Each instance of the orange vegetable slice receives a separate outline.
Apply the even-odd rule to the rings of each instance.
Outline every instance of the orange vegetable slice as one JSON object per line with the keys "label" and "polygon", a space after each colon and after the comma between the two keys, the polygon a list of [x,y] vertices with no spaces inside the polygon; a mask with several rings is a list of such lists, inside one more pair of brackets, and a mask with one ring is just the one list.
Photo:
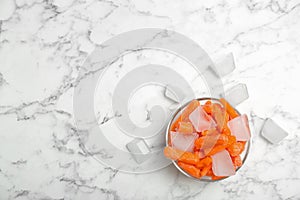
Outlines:
{"label": "orange vegetable slice", "polygon": [[203,167],[211,165],[212,161],[211,157],[207,156],[209,157],[206,157],[200,160],[196,165],[196,167],[200,168],[204,168]]}
{"label": "orange vegetable slice", "polygon": [[168,158],[172,160],[176,160],[189,164],[197,164],[195,163],[199,162],[199,156],[194,153],[182,151],[168,146],[164,148],[164,155]]}
{"label": "orange vegetable slice", "polygon": [[224,178],[226,177],[221,176],[217,176],[213,175],[211,177],[212,180],[219,180]]}
{"label": "orange vegetable slice", "polygon": [[230,154],[230,155],[234,157],[239,155],[244,149],[244,147],[243,143],[239,142],[235,142],[237,143],[234,143],[229,146],[228,147],[227,149]]}
{"label": "orange vegetable slice", "polygon": [[192,176],[196,178],[200,178],[201,176],[201,170],[192,165],[184,163],[185,162],[178,162],[178,166],[186,172]]}
{"label": "orange vegetable slice", "polygon": [[204,111],[209,115],[213,114],[212,113],[212,102],[209,100],[202,106]]}
{"label": "orange vegetable slice", "polygon": [[236,168],[242,166],[242,164],[243,164],[240,156],[234,156],[236,157],[232,157],[232,161],[234,165]]}
{"label": "orange vegetable slice", "polygon": [[200,102],[198,100],[194,100],[190,102],[187,107],[183,110],[181,114],[171,126],[171,131],[176,131],[179,127],[179,122],[188,122],[189,120],[189,116],[199,105],[200,107]]}
{"label": "orange vegetable slice", "polygon": [[173,148],[169,146],[168,146],[164,148],[164,153],[165,157],[166,157],[172,160],[177,160],[181,157],[184,152],[185,151],[178,150]]}
{"label": "orange vegetable slice", "polygon": [[196,139],[194,145],[196,150],[203,149],[207,149],[212,148],[216,145],[220,145],[227,146],[229,142],[229,140],[232,140],[232,137],[224,134],[215,134],[213,135],[208,135],[200,137]]}
{"label": "orange vegetable slice", "polygon": [[232,135],[229,135],[228,138],[228,146],[230,146],[232,144],[237,142],[236,139],[236,137]]}
{"label": "orange vegetable slice", "polygon": [[230,117],[232,119],[238,116],[239,116],[239,115],[235,109],[223,98],[221,98],[220,101],[223,106],[226,110]]}
{"label": "orange vegetable slice", "polygon": [[227,123],[229,120],[229,116],[226,112],[225,109],[224,111],[220,104],[215,103],[215,104],[212,105],[212,115],[214,119],[217,124],[217,126],[219,130],[219,131],[223,132],[223,130],[229,128],[227,127]]}
{"label": "orange vegetable slice", "polygon": [[213,148],[205,149],[204,152],[205,155],[210,156],[215,154],[226,149],[226,146],[222,145],[215,145]]}
{"label": "orange vegetable slice", "polygon": [[211,163],[210,165],[208,165],[204,167],[203,168],[201,171],[200,175],[202,176],[200,177],[206,176],[209,171],[212,167]]}
{"label": "orange vegetable slice", "polygon": [[184,134],[190,134],[194,133],[194,129],[192,124],[189,122],[179,122],[179,126],[177,132]]}
{"label": "orange vegetable slice", "polygon": [[200,102],[198,100],[194,100],[190,102],[187,107],[186,107],[182,113],[181,117],[182,121],[188,120],[190,114],[199,106],[200,106]]}

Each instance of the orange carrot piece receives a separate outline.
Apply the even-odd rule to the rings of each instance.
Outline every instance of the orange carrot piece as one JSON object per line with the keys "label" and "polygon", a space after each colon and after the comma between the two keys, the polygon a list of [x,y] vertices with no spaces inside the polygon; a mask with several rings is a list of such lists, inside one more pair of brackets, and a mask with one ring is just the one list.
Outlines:
{"label": "orange carrot piece", "polygon": [[183,110],[181,114],[171,126],[171,131],[176,131],[179,127],[179,122],[188,122],[189,120],[189,116],[199,105],[200,107],[200,102],[198,100],[194,100],[190,102],[187,107]]}
{"label": "orange carrot piece", "polygon": [[227,149],[231,156],[235,157],[236,156],[237,156],[243,151],[244,147],[242,143],[238,142],[237,142],[235,143],[234,143],[229,146],[228,147]]}
{"label": "orange carrot piece", "polygon": [[168,146],[164,148],[164,153],[165,157],[166,157],[172,160],[178,160],[180,157],[184,152],[185,151],[178,150],[173,148],[169,146]]}
{"label": "orange carrot piece", "polygon": [[189,152],[184,152],[184,154],[182,154],[178,160],[185,163],[189,164],[193,164],[194,165],[199,162],[199,156],[197,154]]}
{"label": "orange carrot piece", "polygon": [[201,136],[205,136],[209,134],[209,130],[205,130],[201,132]]}
{"label": "orange carrot piece", "polygon": [[228,136],[224,134],[213,134],[215,135],[210,135],[202,136],[196,139],[194,145],[196,150],[203,149],[213,148],[216,145],[224,145],[224,146],[228,145],[230,136]]}
{"label": "orange carrot piece", "polygon": [[196,178],[200,178],[201,176],[201,170],[192,165],[184,163],[185,162],[178,162],[179,167],[189,174],[190,175]]}
{"label": "orange carrot piece", "polygon": [[201,134],[202,136],[213,135],[219,134],[219,130],[218,132],[215,128],[210,128],[212,129],[202,131]]}
{"label": "orange carrot piece", "polygon": [[205,112],[209,115],[213,114],[212,113],[212,103],[209,99],[202,107]]}
{"label": "orange carrot piece", "polygon": [[200,175],[202,176],[200,177],[206,176],[208,172],[212,167],[212,164],[208,165],[204,167],[203,168],[201,171]]}
{"label": "orange carrot piece", "polygon": [[239,116],[239,115],[235,109],[223,98],[221,98],[220,101],[223,106],[226,110],[230,117],[232,119],[238,116]]}
{"label": "orange carrot piece", "polygon": [[172,160],[176,160],[189,164],[197,164],[195,163],[199,162],[199,156],[197,154],[189,152],[182,151],[168,146],[164,148],[164,153],[165,157],[166,157]]}
{"label": "orange carrot piece", "polygon": [[231,135],[231,132],[228,126],[227,125],[228,120],[225,125],[223,131],[222,129],[222,133],[227,135]]}
{"label": "orange carrot piece", "polygon": [[196,167],[200,168],[204,168],[203,167],[211,165],[212,161],[211,157],[207,156],[209,157],[206,157],[200,160],[196,165]]}
{"label": "orange carrot piece", "polygon": [[225,176],[218,176],[212,175],[211,178],[213,180],[219,180],[225,178]]}
{"label": "orange carrot piece", "polygon": [[177,130],[179,127],[179,122],[183,121],[182,120],[182,116],[179,116],[176,120],[176,121],[171,124],[171,129],[170,127],[171,131],[177,131]]}
{"label": "orange carrot piece", "polygon": [[211,150],[211,148],[209,149],[205,149],[204,151],[205,155],[210,156],[215,154],[226,149],[226,146],[222,145],[218,145],[214,146]]}
{"label": "orange carrot piece", "polygon": [[232,135],[229,135],[228,138],[228,146],[232,145],[232,144],[237,142],[236,139],[236,137]]}
{"label": "orange carrot piece", "polygon": [[223,109],[220,104],[214,103],[212,106],[212,115],[214,119],[217,124],[218,129],[222,132],[225,128],[226,130],[228,119],[229,121],[229,116]]}
{"label": "orange carrot piece", "polygon": [[182,121],[188,120],[190,114],[199,106],[200,106],[200,102],[197,100],[193,100],[193,102],[192,100],[184,110],[182,113],[181,117],[182,119]]}
{"label": "orange carrot piece", "polygon": [[242,161],[240,156],[238,155],[239,156],[232,157],[232,161],[235,167],[237,168],[241,166],[242,166]]}
{"label": "orange carrot piece", "polygon": [[246,143],[245,141],[240,141],[237,143],[240,143],[241,149],[241,153],[244,151]]}
{"label": "orange carrot piece", "polygon": [[189,122],[179,122],[179,126],[177,131],[180,133],[185,134],[192,134],[194,132],[193,125]]}
{"label": "orange carrot piece", "polygon": [[210,168],[207,173],[206,175],[209,176],[213,176],[214,175],[212,169],[213,168]]}

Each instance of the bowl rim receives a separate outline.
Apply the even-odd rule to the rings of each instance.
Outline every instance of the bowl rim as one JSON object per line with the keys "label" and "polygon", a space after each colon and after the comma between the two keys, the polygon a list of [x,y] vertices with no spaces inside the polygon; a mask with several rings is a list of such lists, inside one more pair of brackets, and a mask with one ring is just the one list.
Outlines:
{"label": "bowl rim", "polygon": [[[174,120],[180,111],[182,111],[188,104],[194,100],[196,100],[200,102],[210,100],[219,102],[221,105],[220,99],[211,97],[203,97],[199,98],[195,98],[190,100],[186,102],[178,108],[176,110],[172,115],[167,126],[166,133],[166,147],[170,146],[169,145],[169,138],[170,128]],[[183,174],[188,177],[200,182],[215,182],[223,180],[233,176],[228,176],[221,179],[216,180],[208,179],[204,179],[203,177],[199,178],[199,179],[192,176],[179,167],[179,166],[175,160],[172,160],[173,165]],[[245,150],[245,154],[242,160],[244,160],[243,161],[242,165],[235,170],[237,172],[244,164],[248,157],[250,150],[252,138],[252,134],[251,133],[250,137],[249,141],[246,142],[246,146],[247,146]],[[233,107],[238,114],[241,115],[241,113],[234,107]],[[251,132],[251,128],[250,131]]]}

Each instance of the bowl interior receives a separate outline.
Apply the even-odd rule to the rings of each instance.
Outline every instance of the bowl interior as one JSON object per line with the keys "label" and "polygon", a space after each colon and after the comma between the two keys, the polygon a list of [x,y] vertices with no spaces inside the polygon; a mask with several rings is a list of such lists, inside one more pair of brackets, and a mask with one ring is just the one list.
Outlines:
{"label": "bowl interior", "polygon": [[[189,101],[176,110],[171,119],[168,125],[166,132],[166,146],[169,146],[170,144],[170,132],[171,126],[177,119],[181,114],[182,112],[191,101]],[[199,179],[196,178],[190,175],[178,166],[177,161],[172,160],[173,163],[179,171],[188,177],[198,181],[205,181],[210,182],[219,181],[228,178],[228,177],[222,178],[224,179],[215,180],[211,180],[211,178],[207,176],[202,177]],[[245,148],[245,149],[240,155],[243,162],[242,166],[236,169],[237,172],[244,164],[248,156],[251,144],[251,139],[246,143]],[[221,105],[222,105],[219,100],[220,99],[212,98],[199,98],[195,100],[198,100],[202,106],[204,104],[209,100],[212,101],[214,103],[218,103]],[[239,114],[241,113],[239,111],[235,109]]]}

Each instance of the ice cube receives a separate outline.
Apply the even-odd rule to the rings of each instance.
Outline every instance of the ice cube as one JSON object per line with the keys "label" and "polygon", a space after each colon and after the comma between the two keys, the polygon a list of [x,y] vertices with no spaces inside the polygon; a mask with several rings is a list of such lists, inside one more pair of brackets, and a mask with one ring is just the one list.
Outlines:
{"label": "ice cube", "polygon": [[183,134],[176,132],[171,132],[171,142],[173,147],[180,150],[191,152],[193,152],[194,144],[195,140],[198,138],[198,134],[196,133],[191,134],[187,135],[188,134]]}
{"label": "ice cube", "polygon": [[189,116],[189,120],[190,120],[194,127],[197,132],[201,132],[208,129],[216,126],[216,124],[212,118],[205,112],[201,106],[198,106]]}
{"label": "ice cube", "polygon": [[217,60],[216,68],[220,76],[222,77],[230,73],[235,69],[235,65],[234,58],[232,53],[228,53],[230,54],[225,55],[223,58],[218,61]]}
{"label": "ice cube", "polygon": [[143,139],[141,139],[137,138],[126,144],[126,147],[133,157],[135,161],[139,164],[143,163],[144,162],[150,158],[150,149],[147,144]]}
{"label": "ice cube", "polygon": [[212,158],[212,168],[214,175],[219,176],[230,176],[235,174],[235,168],[232,162],[232,160],[227,150],[223,150],[223,151],[217,153],[211,156]]}
{"label": "ice cube", "polygon": [[233,106],[235,106],[241,103],[247,99],[249,98],[248,89],[247,91],[247,86],[244,84],[240,83],[231,88],[227,91],[225,93],[225,99]]}
{"label": "ice cube", "polygon": [[171,85],[167,85],[165,88],[165,94],[164,92],[165,97],[175,102],[180,103],[185,97],[185,95],[183,91],[179,88],[175,86]]}
{"label": "ice cube", "polygon": [[242,115],[233,119],[228,122],[228,126],[231,132],[231,134],[235,136],[238,142],[239,141],[248,141],[250,138],[250,132],[248,119],[246,114]]}
{"label": "ice cube", "polygon": [[261,131],[261,135],[265,138],[270,142],[274,144],[276,144],[278,143],[285,138],[285,137],[289,134],[284,130],[276,123],[271,119],[269,118],[267,118],[263,126]]}

